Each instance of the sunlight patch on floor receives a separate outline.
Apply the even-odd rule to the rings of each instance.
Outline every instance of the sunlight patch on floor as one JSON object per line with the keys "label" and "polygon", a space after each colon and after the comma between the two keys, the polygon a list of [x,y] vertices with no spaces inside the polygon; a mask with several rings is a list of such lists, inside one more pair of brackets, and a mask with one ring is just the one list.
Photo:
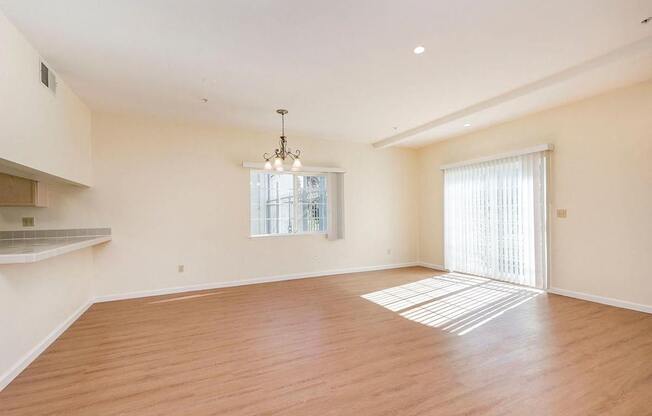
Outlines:
{"label": "sunlight patch on floor", "polygon": [[148,304],[156,304],[172,302],[191,299],[202,297],[210,296],[214,296],[220,294],[219,292],[213,292],[209,293],[197,294],[192,295],[180,296],[177,297],[154,301],[148,302]]}
{"label": "sunlight patch on floor", "polygon": [[400,314],[403,317],[428,326],[438,328],[459,335],[463,335],[496,318],[505,312],[530,300],[541,294],[541,290],[501,282],[490,279],[453,273],[441,275],[363,295],[361,297]]}

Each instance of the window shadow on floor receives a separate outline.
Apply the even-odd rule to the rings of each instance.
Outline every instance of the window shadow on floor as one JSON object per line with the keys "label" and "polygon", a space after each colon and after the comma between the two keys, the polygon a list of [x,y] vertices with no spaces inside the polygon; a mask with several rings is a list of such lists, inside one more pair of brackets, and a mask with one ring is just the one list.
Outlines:
{"label": "window shadow on floor", "polygon": [[490,279],[453,273],[448,273],[362,295],[361,297],[399,314],[403,317],[419,323],[461,336],[496,318],[505,312],[533,299],[544,292],[537,289],[505,283]]}

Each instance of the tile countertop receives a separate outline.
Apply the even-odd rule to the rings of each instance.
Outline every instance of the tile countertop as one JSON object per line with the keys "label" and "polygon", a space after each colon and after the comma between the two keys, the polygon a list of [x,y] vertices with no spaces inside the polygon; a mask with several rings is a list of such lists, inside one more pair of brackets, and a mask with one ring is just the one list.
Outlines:
{"label": "tile countertop", "polygon": [[[0,264],[32,263],[80,249],[111,241],[110,229],[104,228],[100,229],[52,230],[32,231],[31,237],[25,238],[23,232],[13,232],[13,237],[0,239]],[[1,232],[5,238],[10,232]]]}

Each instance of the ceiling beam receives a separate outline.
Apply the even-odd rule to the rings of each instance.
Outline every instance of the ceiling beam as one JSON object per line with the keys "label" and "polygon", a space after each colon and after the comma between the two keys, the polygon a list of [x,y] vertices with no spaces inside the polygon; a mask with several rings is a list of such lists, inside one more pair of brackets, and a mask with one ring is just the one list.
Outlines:
{"label": "ceiling beam", "polygon": [[384,148],[399,144],[418,134],[431,130],[437,127],[499,105],[558,83],[568,80],[586,72],[639,53],[652,50],[652,35],[634,42],[605,54],[566,69],[541,79],[514,89],[502,94],[480,102],[400,133],[372,143],[375,148]]}

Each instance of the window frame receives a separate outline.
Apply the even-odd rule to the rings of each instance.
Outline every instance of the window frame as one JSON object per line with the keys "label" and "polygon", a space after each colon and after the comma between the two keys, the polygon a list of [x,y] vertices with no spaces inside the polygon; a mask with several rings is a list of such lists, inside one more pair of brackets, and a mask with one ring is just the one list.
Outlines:
{"label": "window frame", "polygon": [[[329,176],[327,172],[295,171],[285,171],[279,172],[274,170],[256,169],[250,169],[249,174],[249,202],[248,237],[251,239],[259,239],[283,237],[304,236],[324,236],[328,234],[328,229],[330,222],[330,210],[331,210],[328,184]],[[322,231],[316,231],[268,234],[252,234],[252,207],[251,184],[251,179],[252,173],[258,173],[282,175],[293,175],[293,207],[294,213],[293,222],[296,229],[297,217],[297,189],[294,178],[296,176],[320,176],[324,178],[327,199],[326,200],[326,207],[327,227]]]}

